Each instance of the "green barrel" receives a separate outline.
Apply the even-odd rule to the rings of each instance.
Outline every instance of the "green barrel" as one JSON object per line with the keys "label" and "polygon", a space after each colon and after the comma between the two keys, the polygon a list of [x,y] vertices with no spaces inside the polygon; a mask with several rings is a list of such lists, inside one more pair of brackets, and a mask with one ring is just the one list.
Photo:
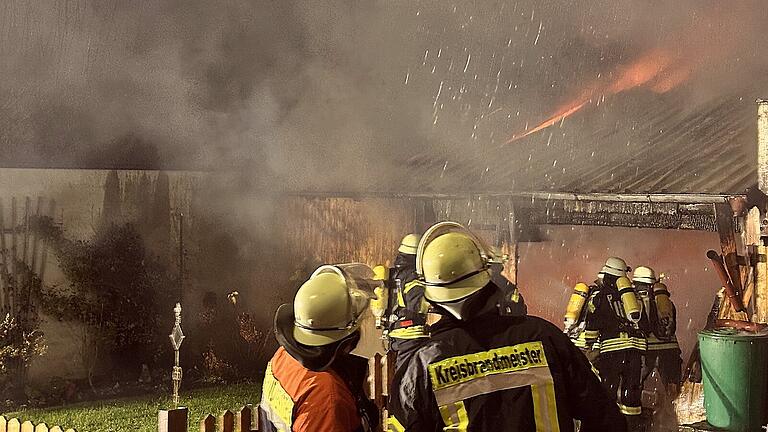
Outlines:
{"label": "green barrel", "polygon": [[768,397],[768,334],[755,334],[732,329],[714,329],[701,331],[698,336],[699,340],[707,421],[713,426],[735,432],[762,431],[768,420]]}

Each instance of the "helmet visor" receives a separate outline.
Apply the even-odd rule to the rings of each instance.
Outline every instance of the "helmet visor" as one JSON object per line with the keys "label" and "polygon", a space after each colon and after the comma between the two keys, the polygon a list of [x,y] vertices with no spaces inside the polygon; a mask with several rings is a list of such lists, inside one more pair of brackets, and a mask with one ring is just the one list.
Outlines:
{"label": "helmet visor", "polygon": [[320,267],[311,275],[310,279],[320,274],[327,273],[336,274],[344,278],[348,289],[350,301],[349,319],[346,323],[336,326],[320,327],[310,326],[295,320],[293,334],[297,341],[306,345],[316,346],[334,342],[352,333],[358,328],[371,299],[376,299],[375,289],[383,286],[384,282],[376,279],[376,275],[370,267],[361,263],[347,263],[349,264],[325,265]]}

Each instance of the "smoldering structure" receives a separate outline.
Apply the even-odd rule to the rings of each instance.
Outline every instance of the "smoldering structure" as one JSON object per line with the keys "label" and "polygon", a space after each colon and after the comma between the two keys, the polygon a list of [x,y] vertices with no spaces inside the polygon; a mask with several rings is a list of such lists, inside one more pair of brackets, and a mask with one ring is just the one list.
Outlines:
{"label": "smoldering structure", "polygon": [[[207,228],[223,228],[225,234],[200,242],[199,256],[214,258],[189,283],[240,293],[242,308],[253,307],[266,331],[272,311],[254,299],[266,291],[282,302],[318,262],[364,261],[373,265],[390,261],[400,237],[439,219],[459,220],[520,259],[510,277],[517,280],[533,311],[557,321],[571,286],[593,274],[605,256],[619,252],[630,261],[664,260],[673,295],[681,308],[680,326],[691,333],[702,325],[710,301],[698,296],[699,286],[719,286],[701,251],[718,247],[718,223],[727,223],[728,200],[756,184],[754,99],[766,90],[766,43],[759,30],[768,13],[759,0],[732,3],[688,1],[659,5],[636,1],[506,2],[451,3],[432,1],[362,3],[338,0],[318,6],[302,2],[150,0],[143,2],[76,0],[35,3],[7,0],[0,11],[0,76],[0,122],[1,164],[8,167],[174,170],[201,172],[206,179],[195,192],[196,204],[210,212]],[[42,181],[24,194],[57,195],[68,188]],[[2,195],[20,194],[11,174],[6,174]],[[693,346],[693,337],[680,337],[686,352]],[[67,195],[53,198],[65,208]],[[106,203],[99,197],[93,206],[97,211]]]}

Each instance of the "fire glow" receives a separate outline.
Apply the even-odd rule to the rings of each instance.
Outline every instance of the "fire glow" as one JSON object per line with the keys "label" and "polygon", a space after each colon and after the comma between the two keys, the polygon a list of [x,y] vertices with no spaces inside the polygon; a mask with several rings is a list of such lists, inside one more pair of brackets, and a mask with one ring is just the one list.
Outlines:
{"label": "fire glow", "polygon": [[557,108],[547,119],[531,129],[521,134],[512,136],[505,144],[508,144],[558,123],[562,123],[567,118],[599,98],[606,95],[612,95],[639,87],[646,87],[655,93],[665,93],[675,88],[687,80],[691,74],[693,69],[691,65],[687,64],[667,50],[657,48],[647,52],[631,63],[620,67],[611,73],[613,79],[607,80],[596,80],[590,84],[575,98]]}

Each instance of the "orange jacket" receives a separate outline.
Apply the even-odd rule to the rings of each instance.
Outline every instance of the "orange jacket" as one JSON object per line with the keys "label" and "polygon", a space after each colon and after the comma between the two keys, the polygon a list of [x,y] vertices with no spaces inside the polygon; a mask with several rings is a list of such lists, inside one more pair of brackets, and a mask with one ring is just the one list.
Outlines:
{"label": "orange jacket", "polygon": [[322,372],[314,372],[305,368],[281,346],[271,360],[265,376],[260,411],[260,422],[267,431],[281,430],[280,423],[287,425],[293,432],[353,432],[360,429],[361,421],[354,398],[347,385],[338,374],[330,370]]}

